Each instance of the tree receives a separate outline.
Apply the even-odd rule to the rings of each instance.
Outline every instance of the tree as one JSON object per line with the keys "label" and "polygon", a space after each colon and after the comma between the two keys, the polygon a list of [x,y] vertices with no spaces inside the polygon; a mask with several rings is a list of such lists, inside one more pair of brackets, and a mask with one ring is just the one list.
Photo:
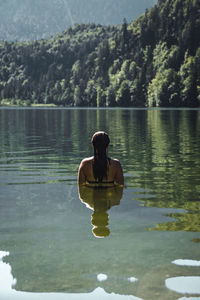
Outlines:
{"label": "tree", "polygon": [[148,87],[147,95],[147,102],[148,106],[178,106],[180,105],[179,84],[179,78],[176,72],[172,69],[167,69],[162,72],[158,71],[155,77],[151,82]]}
{"label": "tree", "polygon": [[87,84],[87,86],[85,90],[86,100],[87,105],[90,106],[96,106],[96,102],[97,92],[96,85],[94,81],[95,80],[89,80]]}
{"label": "tree", "polygon": [[127,80],[123,80],[121,84],[119,90],[117,91],[116,100],[117,104],[120,106],[130,106],[130,86],[129,88],[130,82]]}
{"label": "tree", "polygon": [[122,26],[122,37],[121,42],[122,54],[125,54],[128,50],[129,52],[129,34],[127,25],[127,21],[126,18],[124,18]]}
{"label": "tree", "polygon": [[198,76],[200,63],[199,62],[200,54],[199,56],[200,51],[198,50],[196,57],[190,56],[188,57],[186,54],[184,62],[181,67],[180,69],[181,83],[182,85],[181,94],[183,105],[188,106],[197,106],[199,105],[198,96],[198,91],[197,87],[199,82],[199,80]]}
{"label": "tree", "polygon": [[76,84],[74,91],[74,105],[76,106],[80,106],[82,102],[81,94],[80,89],[81,88],[77,85]]}
{"label": "tree", "polygon": [[115,91],[112,85],[111,85],[107,88],[106,93],[106,106],[111,107],[112,107],[116,106],[115,95]]}

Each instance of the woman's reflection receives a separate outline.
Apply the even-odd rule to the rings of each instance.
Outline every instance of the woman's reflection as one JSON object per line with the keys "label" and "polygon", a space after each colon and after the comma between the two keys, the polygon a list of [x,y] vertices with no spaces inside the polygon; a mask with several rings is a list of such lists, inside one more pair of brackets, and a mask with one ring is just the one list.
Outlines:
{"label": "woman's reflection", "polygon": [[122,197],[123,191],[123,187],[121,186],[117,186],[106,188],[92,188],[87,186],[83,186],[79,185],[79,197],[82,202],[89,208],[93,210],[93,214],[91,216],[91,223],[93,227],[92,231],[95,237],[102,238],[107,236],[111,233],[108,227],[109,223],[109,215],[107,211],[113,206],[115,205],[119,205]]}

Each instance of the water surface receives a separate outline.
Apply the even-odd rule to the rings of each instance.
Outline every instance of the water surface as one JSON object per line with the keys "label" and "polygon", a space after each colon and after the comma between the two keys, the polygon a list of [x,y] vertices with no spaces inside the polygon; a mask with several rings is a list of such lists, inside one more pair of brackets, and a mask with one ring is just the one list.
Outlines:
{"label": "water surface", "polygon": [[[37,297],[52,294],[53,299],[72,299],[75,294],[81,299],[91,297],[95,300],[103,292],[103,299],[114,295],[115,299],[130,299],[125,295],[130,295],[131,299],[180,299],[185,296],[200,297],[194,288],[195,294],[191,289],[191,278],[195,278],[194,282],[198,282],[200,274],[200,232],[200,110],[165,110],[73,109],[14,109],[0,108],[0,251],[10,252],[7,256],[3,255],[0,264],[0,275],[6,267],[11,267],[11,277],[16,279],[12,291],[17,292],[10,297],[14,299],[23,291]],[[92,155],[90,140],[93,133],[100,129],[108,132],[111,140],[109,155],[120,159],[124,170],[126,187],[122,190],[113,189],[99,192],[78,189],[76,182],[77,171],[81,158]],[[184,276],[189,285],[187,293],[178,287],[178,280]],[[174,264],[175,260],[184,260],[197,261],[196,265]],[[1,295],[8,294],[0,282],[0,299],[4,300]]]}

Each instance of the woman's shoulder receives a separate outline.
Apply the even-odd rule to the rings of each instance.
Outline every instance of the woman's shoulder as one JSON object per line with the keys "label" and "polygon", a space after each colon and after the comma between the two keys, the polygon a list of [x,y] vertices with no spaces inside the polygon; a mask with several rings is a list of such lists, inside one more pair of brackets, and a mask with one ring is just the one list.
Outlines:
{"label": "woman's shoulder", "polygon": [[119,164],[120,162],[118,159],[114,158],[109,158],[110,162],[115,164]]}
{"label": "woman's shoulder", "polygon": [[118,159],[114,158],[109,158],[110,164],[114,166],[114,167],[118,167],[121,166],[120,161]]}
{"label": "woman's shoulder", "polygon": [[90,164],[93,160],[93,155],[92,157],[84,158],[81,162],[82,167],[84,165]]}

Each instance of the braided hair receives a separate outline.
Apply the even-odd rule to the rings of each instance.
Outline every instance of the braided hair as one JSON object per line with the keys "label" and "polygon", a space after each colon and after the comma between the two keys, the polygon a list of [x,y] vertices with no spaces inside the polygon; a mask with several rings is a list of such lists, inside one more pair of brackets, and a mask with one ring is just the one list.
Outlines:
{"label": "braided hair", "polygon": [[110,141],[108,134],[102,131],[99,131],[94,134],[91,141],[93,145],[94,151],[93,173],[94,175],[95,180],[96,180],[100,183],[102,182],[103,178],[107,178],[108,164],[109,158],[107,157],[107,153],[106,151]]}

